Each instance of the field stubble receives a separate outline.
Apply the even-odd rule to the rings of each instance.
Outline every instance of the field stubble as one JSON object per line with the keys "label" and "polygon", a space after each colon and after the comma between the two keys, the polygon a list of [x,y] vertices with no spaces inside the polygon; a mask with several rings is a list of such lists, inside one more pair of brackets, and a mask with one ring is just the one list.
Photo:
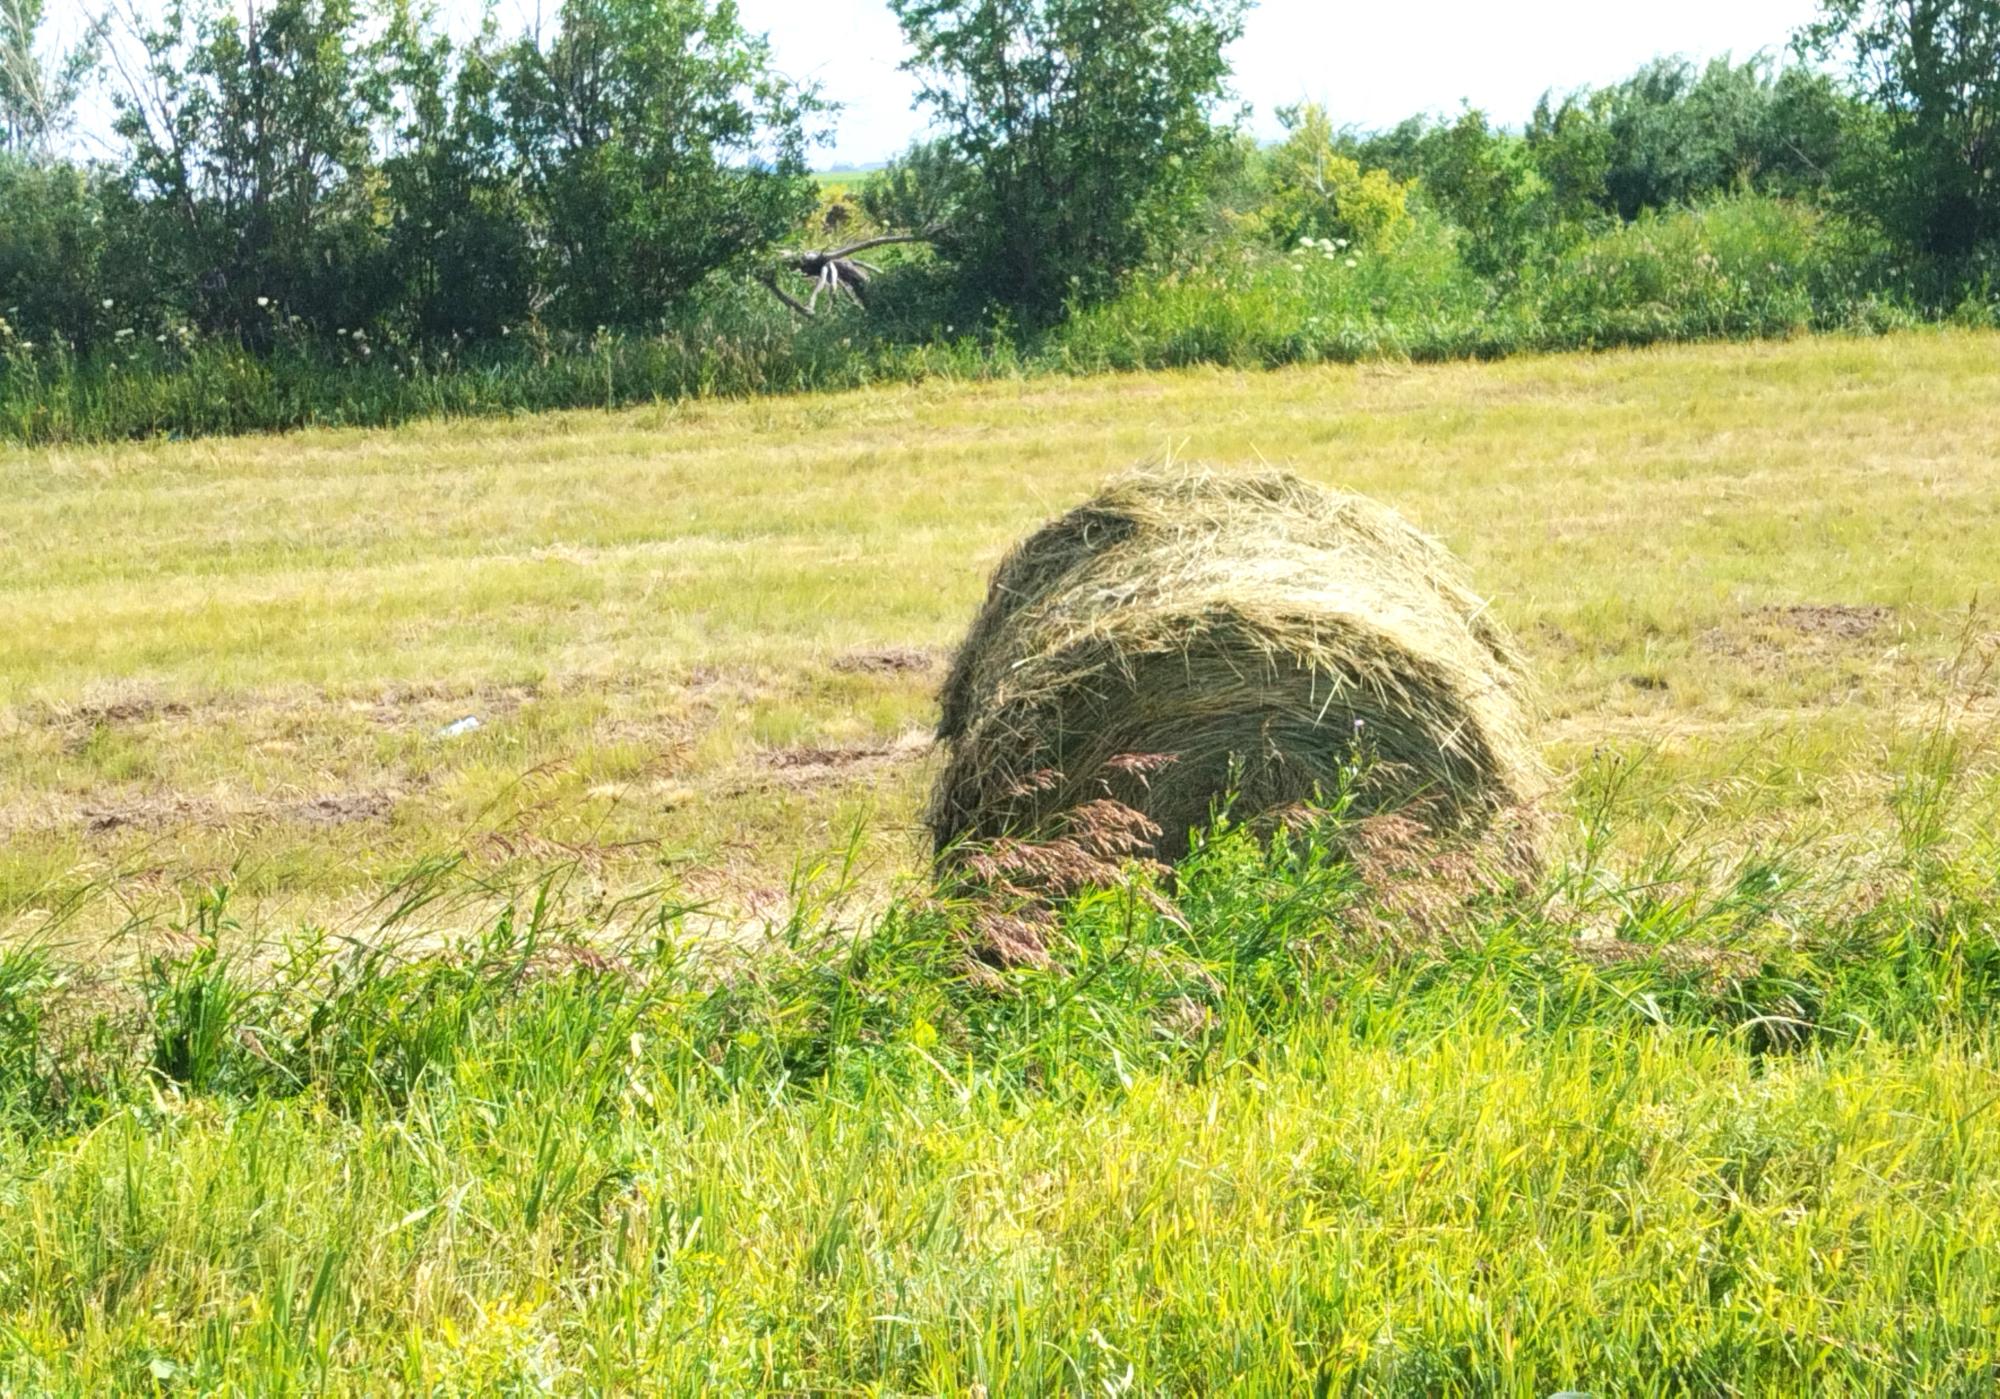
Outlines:
{"label": "field stubble", "polygon": [[[867,863],[882,876],[909,867],[939,669],[1008,543],[1125,466],[1166,457],[1280,465],[1390,501],[1457,549],[1531,654],[1558,766],[1608,747],[1649,755],[1661,801],[1697,800],[1740,822],[1783,821],[1807,808],[1812,820],[1867,820],[1894,752],[1939,703],[1990,711],[1991,692],[1960,693],[1958,657],[1992,625],[1973,609],[2000,548],[2000,367],[1990,335],[1928,334],[1435,367],[1186,373],[852,394],[294,437],[0,454],[9,525],[0,538],[9,633],[0,657],[0,914],[15,916],[82,879],[113,889],[132,911],[178,907],[185,890],[225,879],[262,921],[339,920],[418,860],[452,849],[495,885],[569,858],[582,888],[613,895],[666,882],[738,914],[769,903],[799,857],[867,826]],[[438,737],[468,715],[476,731]]]}

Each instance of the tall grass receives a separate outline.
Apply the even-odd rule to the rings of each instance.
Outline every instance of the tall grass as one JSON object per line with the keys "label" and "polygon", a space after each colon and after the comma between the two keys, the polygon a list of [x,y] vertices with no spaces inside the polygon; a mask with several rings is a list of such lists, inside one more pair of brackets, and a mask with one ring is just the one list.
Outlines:
{"label": "tall grass", "polygon": [[1641,217],[1566,250],[1536,274],[1524,292],[1538,310],[1541,344],[1552,347],[1590,348],[1675,341],[1777,337],[1814,330],[1849,329],[1877,331],[1910,325],[1918,318],[1912,300],[1899,293],[1887,268],[1888,250],[1857,228],[1808,206],[1743,195],[1718,201],[1699,210]]}
{"label": "tall grass", "polygon": [[[840,887],[807,889],[753,957],[699,957],[674,906],[655,907],[614,941],[560,919],[545,888],[458,941],[302,936],[256,957],[216,896],[130,993],[66,983],[47,951],[0,962],[0,1372],[21,1389],[206,1388],[561,1392],[770,1388],[1005,1393],[1056,1389],[1464,1392],[1980,1389],[2000,1365],[2000,1087],[1991,1065],[2000,974],[2000,848],[1955,746],[1928,747],[1899,791],[1896,840],[1870,852],[1723,845],[1693,826],[1620,859],[1618,774],[1589,777],[1566,859],[1532,885],[1454,893],[1357,879],[1331,826],[1261,845],[1226,826],[1199,842],[1164,903],[1127,884],[1086,893],[1063,908],[1052,969],[994,970],[969,956],[963,909],[912,897],[857,925],[832,915]],[[390,902],[422,909],[450,868],[437,863]]]}
{"label": "tall grass", "polygon": [[1608,230],[1554,250],[1498,282],[1473,273],[1454,229],[1421,221],[1389,248],[1364,250],[1315,244],[1284,253],[1233,243],[1211,251],[1196,267],[1139,279],[1113,302],[1079,310],[1056,329],[1031,336],[957,312],[949,283],[921,264],[896,268],[868,313],[844,306],[802,323],[755,287],[714,290],[652,332],[548,335],[529,324],[490,344],[427,347],[379,345],[278,324],[264,353],[189,336],[172,327],[136,327],[88,357],[49,347],[0,346],[0,438],[36,443],[223,434],[317,426],[382,426],[410,420],[851,388],[868,384],[1219,364],[1246,367],[1388,358],[1431,360],[1842,329],[1872,332],[1947,317],[1961,324],[1993,324],[1997,307],[1991,275],[1907,267],[1870,235],[1808,206],[1742,195]]}
{"label": "tall grass", "polygon": [[59,348],[0,356],[0,436],[30,443],[221,435],[320,426],[387,426],[416,419],[503,415],[582,407],[609,408],[666,400],[812,392],[934,377],[977,377],[1006,372],[1014,357],[1011,346],[970,337],[904,343],[870,338],[856,320],[794,328],[782,310],[740,299],[651,334],[542,335],[529,328],[517,339],[462,349],[330,344],[302,332],[281,335],[272,349],[258,354],[233,343],[202,339],[141,343],[81,357]]}

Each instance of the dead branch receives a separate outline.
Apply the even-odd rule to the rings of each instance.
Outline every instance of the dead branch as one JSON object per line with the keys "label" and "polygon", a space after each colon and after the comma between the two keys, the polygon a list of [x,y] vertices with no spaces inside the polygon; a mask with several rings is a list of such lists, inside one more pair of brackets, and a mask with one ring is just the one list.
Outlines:
{"label": "dead branch", "polygon": [[806,318],[813,318],[816,312],[809,306],[801,302],[783,290],[778,284],[775,272],[767,271],[761,275],[760,279],[777,298],[793,311]]}
{"label": "dead branch", "polygon": [[[882,271],[877,265],[858,259],[854,254],[881,246],[934,241],[941,230],[934,228],[923,231],[877,235],[833,250],[787,250],[778,254],[778,266],[763,273],[760,279],[775,296],[796,313],[807,318],[815,318],[818,298],[823,291],[835,300],[844,295],[866,308],[868,282]],[[807,300],[802,302],[779,287],[777,271],[787,270],[811,280],[814,286]]]}

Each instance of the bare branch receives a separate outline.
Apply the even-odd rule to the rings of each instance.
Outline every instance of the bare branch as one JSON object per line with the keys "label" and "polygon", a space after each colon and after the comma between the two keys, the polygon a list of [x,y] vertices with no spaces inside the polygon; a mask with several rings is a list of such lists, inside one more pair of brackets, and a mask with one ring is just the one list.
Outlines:
{"label": "bare branch", "polygon": [[786,292],[778,284],[774,273],[764,273],[760,279],[778,300],[803,317],[809,319],[815,318],[815,311]]}

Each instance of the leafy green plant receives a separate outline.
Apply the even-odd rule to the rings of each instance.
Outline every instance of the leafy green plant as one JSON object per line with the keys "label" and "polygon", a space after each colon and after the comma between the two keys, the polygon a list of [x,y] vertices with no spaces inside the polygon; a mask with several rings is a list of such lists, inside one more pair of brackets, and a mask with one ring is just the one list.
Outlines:
{"label": "leafy green plant", "polygon": [[1965,257],[2000,236],[2000,51],[2000,4],[1992,0],[1823,0],[1818,20],[1799,35],[1800,46],[1822,58],[1842,58],[1871,105],[1871,121],[1859,130],[1879,129],[1884,138],[1885,160],[1848,166],[1860,203],[1911,245],[1942,257]]}
{"label": "leafy green plant", "polygon": [[805,160],[823,104],[813,88],[789,83],[772,67],[768,42],[743,30],[734,4],[701,0],[565,0],[549,38],[525,38],[506,53],[498,90],[509,144],[521,156],[523,183],[543,261],[536,271],[551,321],[578,329],[643,321],[694,291],[713,271],[734,268],[791,231],[817,203]]}
{"label": "leafy green plant", "polygon": [[1382,170],[1367,170],[1338,148],[1331,122],[1323,108],[1307,103],[1282,114],[1289,132],[1285,141],[1263,158],[1261,174],[1269,195],[1249,216],[1251,227],[1287,250],[1304,240],[1332,240],[1373,252],[1391,245],[1410,227],[1409,187]]}
{"label": "leafy green plant", "polygon": [[1147,260],[1169,255],[1199,215],[1206,172],[1226,144],[1210,120],[1228,79],[1224,48],[1242,31],[1242,0],[1022,0],[996,5],[983,0],[891,0],[913,54],[908,64],[951,156],[965,168],[948,182],[963,191],[942,248],[985,295],[1043,322],[1055,318],[1067,301],[1102,299]]}
{"label": "leafy green plant", "polygon": [[259,1041],[255,1020],[263,999],[246,983],[221,940],[236,928],[227,911],[227,891],[218,890],[198,903],[193,925],[183,935],[192,941],[186,951],[157,954],[150,959],[144,987],[151,1066],[162,1077],[196,1092],[254,1085],[270,1057]]}

